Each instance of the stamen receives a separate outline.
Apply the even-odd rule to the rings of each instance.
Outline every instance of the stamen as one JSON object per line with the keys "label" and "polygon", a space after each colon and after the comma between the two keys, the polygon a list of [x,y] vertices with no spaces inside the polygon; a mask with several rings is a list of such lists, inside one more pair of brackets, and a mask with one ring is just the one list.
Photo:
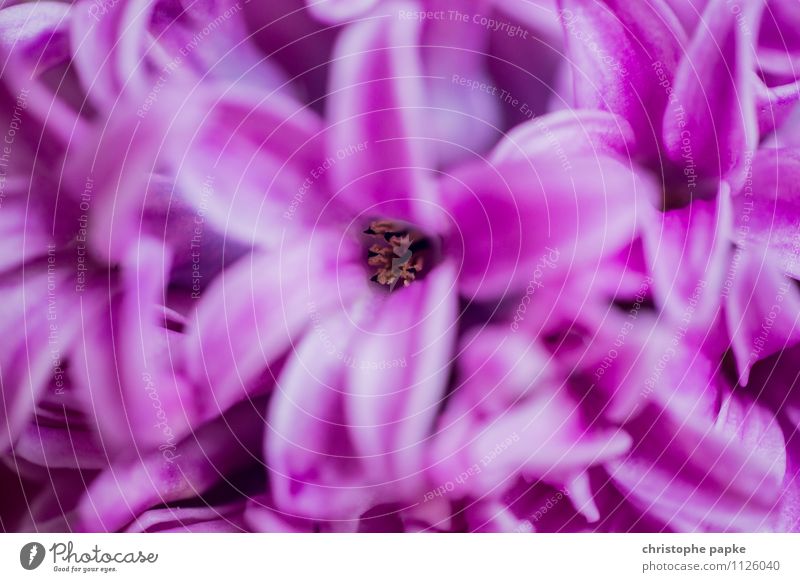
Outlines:
{"label": "stamen", "polygon": [[364,233],[381,240],[370,246],[368,254],[368,265],[377,268],[371,280],[390,287],[390,292],[399,281],[406,287],[411,284],[422,270],[424,262],[421,252],[426,246],[423,242],[424,237],[420,233],[410,230],[390,221],[382,220],[372,222]]}

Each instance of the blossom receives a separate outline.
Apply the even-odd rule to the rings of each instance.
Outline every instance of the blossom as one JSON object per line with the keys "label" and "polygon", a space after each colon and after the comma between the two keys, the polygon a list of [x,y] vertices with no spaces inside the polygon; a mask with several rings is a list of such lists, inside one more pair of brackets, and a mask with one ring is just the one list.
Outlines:
{"label": "blossom", "polygon": [[[636,227],[637,215],[627,196],[651,196],[653,191],[611,152],[600,157],[582,154],[588,146],[580,115],[550,120],[577,151],[572,170],[554,175],[543,170],[550,159],[546,138],[532,128],[511,136],[482,161],[478,158],[440,176],[422,130],[427,101],[413,41],[418,29],[412,22],[374,19],[351,26],[340,38],[331,73],[337,85],[330,88],[328,125],[320,131],[328,154],[311,165],[309,187],[299,178],[317,141],[314,133],[290,157],[284,172],[302,195],[281,190],[283,174],[272,180],[266,200],[232,200],[219,216],[264,240],[262,248],[224,272],[198,306],[191,332],[196,350],[190,358],[196,380],[215,386],[250,386],[268,368],[276,380],[269,411],[265,448],[276,507],[297,517],[352,521],[371,507],[422,498],[426,489],[424,447],[447,389],[461,311],[458,299],[495,301],[523,290],[540,256],[557,247],[565,264],[554,270],[555,280],[567,276],[569,263],[587,265],[619,247]],[[613,116],[598,116],[597,126],[616,128]],[[253,187],[240,195],[260,196],[261,189]],[[579,222],[586,239],[574,239]],[[196,151],[205,153],[208,143],[201,142]],[[285,357],[278,374],[272,368]],[[276,321],[275,306],[285,315]]]}
{"label": "blossom", "polygon": [[[721,353],[728,341],[736,356],[741,381],[746,383],[751,364],[752,338],[746,338],[766,314],[750,297],[773,297],[788,273],[764,245],[744,245],[737,231],[750,232],[749,215],[741,212],[743,198],[753,202],[755,176],[762,177],[769,152],[760,152],[759,138],[780,123],[784,110],[796,96],[796,81],[792,80],[776,90],[785,100],[766,105],[758,99],[765,93],[762,80],[753,73],[760,68],[760,44],[774,42],[775,26],[783,27],[787,21],[779,21],[758,2],[736,10],[722,2],[711,2],[689,19],[690,9],[679,13],[668,3],[638,8],[611,4],[586,8],[564,2],[561,16],[567,26],[596,32],[604,29],[607,54],[626,54],[623,69],[588,67],[603,54],[573,33],[565,35],[575,58],[575,103],[582,105],[594,104],[622,115],[633,127],[639,141],[633,154],[648,160],[663,183],[665,212],[655,216],[652,228],[644,230],[644,252],[655,282],[654,293],[670,319],[684,320],[701,344],[709,326],[723,325],[716,350]],[[770,345],[762,345],[756,352],[764,357],[794,339],[792,325],[775,330]],[[792,287],[787,289],[786,315],[793,321],[799,295]],[[731,196],[740,201],[738,215],[733,214]],[[762,232],[761,243],[771,238],[771,233]],[[764,275],[752,276],[756,264],[763,265],[756,269]],[[675,264],[683,266],[676,278]],[[788,186],[774,184],[778,192]],[[730,244],[737,244],[735,252],[730,253]],[[646,27],[659,33],[645,33]]]}
{"label": "blossom", "polygon": [[352,0],[80,2],[7,3],[0,11],[0,136],[0,227],[6,243],[0,256],[0,327],[9,341],[0,359],[2,527],[19,531],[416,532],[796,531],[798,527],[796,357],[800,308],[796,240],[797,138],[796,17],[783,0],[742,4],[669,0],[647,3],[548,1]]}

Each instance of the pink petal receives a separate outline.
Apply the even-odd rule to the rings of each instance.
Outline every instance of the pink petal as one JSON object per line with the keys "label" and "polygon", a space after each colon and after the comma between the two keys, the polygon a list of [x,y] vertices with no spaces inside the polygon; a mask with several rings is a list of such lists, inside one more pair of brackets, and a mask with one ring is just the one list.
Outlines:
{"label": "pink petal", "polygon": [[727,293],[725,277],[729,274],[732,216],[729,185],[722,183],[715,201],[696,200],[684,208],[664,212],[661,217],[660,229],[644,229],[644,247],[654,284],[652,288],[659,305],[664,306],[670,319],[680,321],[688,318],[692,328],[705,331],[719,312],[719,298],[721,293]]}
{"label": "pink petal", "polygon": [[41,1],[5,7],[0,12],[0,46],[24,62],[32,77],[63,61],[68,52],[69,41],[67,33],[70,20],[71,8],[67,3],[48,1]]}
{"label": "pink petal", "polygon": [[149,92],[142,61],[147,28],[155,3],[142,4],[128,0],[105,4],[99,4],[90,0],[84,0],[74,5],[70,26],[70,36],[72,43],[73,61],[83,85],[92,96],[93,104],[103,110],[114,109],[118,97],[126,86],[143,91],[143,96]]}
{"label": "pink petal", "polygon": [[189,377],[198,385],[213,388],[215,406],[225,408],[259,388],[257,383],[261,375],[291,349],[302,331],[339,304],[347,305],[351,297],[361,293],[368,283],[365,269],[353,260],[352,249],[320,229],[310,241],[286,237],[282,246],[269,253],[259,253],[244,257],[223,272],[203,295],[192,316],[188,335],[186,359]]}
{"label": "pink petal", "polygon": [[299,344],[280,377],[270,404],[268,429],[265,445],[267,462],[276,508],[291,515],[316,520],[341,520],[351,523],[376,502],[379,492],[368,465],[374,460],[358,455],[349,434],[348,422],[345,415],[342,389],[347,369],[342,359],[349,331],[343,317],[320,319],[318,328],[309,332]]}
{"label": "pink petal", "polygon": [[432,472],[438,484],[452,483],[450,489],[456,497],[498,495],[511,487],[519,476],[557,482],[579,470],[622,453],[630,446],[630,438],[615,429],[594,428],[588,425],[577,405],[568,394],[564,379],[560,379],[534,341],[495,327],[490,327],[468,340],[463,352],[460,377],[464,379],[450,397],[447,409],[440,420],[432,455]]}
{"label": "pink petal", "polygon": [[2,382],[2,397],[0,401],[0,416],[6,428],[0,432],[0,450],[6,451],[19,437],[21,432],[33,418],[35,407],[45,389],[49,386],[55,370],[70,349],[80,322],[75,315],[75,305],[66,291],[69,286],[66,271],[56,269],[49,273],[42,269],[33,268],[24,273],[7,276],[0,287],[3,297],[4,312],[0,322],[0,330],[6,338],[15,338],[0,355],[0,378]]}
{"label": "pink petal", "polygon": [[[190,437],[179,443],[175,448],[152,452],[134,460],[115,463],[94,480],[78,505],[76,530],[86,532],[108,532],[119,531],[136,520],[154,506],[197,497],[222,480],[254,459],[262,432],[263,416],[252,404],[248,403],[200,429]],[[130,527],[142,529],[148,525],[146,523]]]}
{"label": "pink petal", "polygon": [[362,16],[378,3],[379,0],[305,0],[309,11],[317,18],[326,23],[333,24],[341,23]]}
{"label": "pink petal", "polygon": [[640,146],[651,158],[655,154],[661,127],[661,119],[668,102],[668,94],[659,77],[662,71],[667,84],[671,83],[681,57],[681,48],[685,43],[685,37],[678,21],[671,9],[661,0],[637,3],[614,0],[599,2],[581,2],[577,0],[562,0],[559,13],[572,64],[576,103],[577,107],[598,108],[618,114],[629,122],[640,141]]}
{"label": "pink petal", "polygon": [[742,9],[746,25],[742,27],[725,0],[711,0],[675,76],[673,95],[681,109],[680,115],[672,107],[664,113],[664,139],[667,153],[676,164],[696,166],[698,173],[714,176],[724,176],[733,169],[742,170],[746,152],[755,150],[758,135],[757,122],[755,116],[755,99],[751,78],[753,63],[752,50],[747,35],[747,24],[751,27],[757,22],[760,2],[749,4]]}
{"label": "pink petal", "polygon": [[761,148],[755,157],[752,166],[752,173],[742,189],[733,196],[736,229],[733,233],[739,245],[751,244],[757,247],[770,249],[780,261],[781,266],[788,275],[800,280],[800,264],[796,259],[796,217],[800,211],[800,149],[775,149]]}
{"label": "pink petal", "polygon": [[430,436],[444,396],[450,373],[449,364],[453,356],[458,308],[453,265],[446,263],[438,266],[422,280],[386,296],[374,298],[375,304],[365,315],[347,348],[352,367],[347,371],[345,410],[355,451],[364,456],[372,457],[385,468],[383,475],[398,490],[402,486],[394,480],[412,479],[424,468],[422,456],[425,441]]}
{"label": "pink petal", "polygon": [[574,156],[618,155],[624,159],[632,158],[635,146],[635,137],[628,123],[622,117],[602,111],[582,110],[565,110],[540,117],[531,122],[520,124],[506,134],[505,138],[493,152],[493,160],[498,163],[512,159],[516,159],[552,157],[554,162],[563,164]]}
{"label": "pink petal", "polygon": [[413,19],[399,17],[396,11],[413,9],[415,4],[407,2],[392,2],[388,13],[355,23],[345,29],[338,40],[331,73],[333,84],[328,100],[328,116],[331,121],[328,138],[328,154],[331,159],[345,158],[333,164],[330,174],[335,195],[356,212],[367,210],[374,204],[383,203],[382,214],[425,227],[431,225],[432,196],[430,178],[425,171],[430,165],[424,141],[425,113],[423,74],[418,51],[420,28]]}
{"label": "pink petal", "polygon": [[739,380],[744,386],[748,382],[751,367],[755,362],[800,341],[800,294],[793,281],[784,275],[778,266],[778,262],[770,252],[761,252],[755,247],[740,252],[736,271],[725,310],[727,327],[739,373]]}
{"label": "pink petal", "polygon": [[314,113],[286,95],[272,92],[263,96],[232,88],[223,92],[199,88],[180,106],[182,110],[173,121],[167,147],[173,165],[179,169],[178,182],[191,204],[203,210],[207,220],[221,232],[250,244],[258,242],[278,243],[276,224],[290,225],[296,214],[310,222],[316,220],[320,207],[330,199],[323,176],[325,160],[317,137],[321,128],[320,121]]}
{"label": "pink petal", "polygon": [[[660,405],[652,408],[631,430],[636,442],[628,460],[611,463],[611,476],[634,505],[678,531],[764,531],[774,527],[776,515],[774,510],[785,466],[781,432],[771,413],[757,405],[723,393],[723,408],[718,413],[698,406],[696,402],[678,395],[657,394]],[[715,390],[719,384],[707,376],[704,384],[698,384],[697,378],[688,379],[692,390]]]}
{"label": "pink petal", "polygon": [[569,165],[554,168],[550,159],[515,159],[496,164],[475,165],[450,174],[442,186],[442,199],[453,216],[447,253],[463,260],[459,280],[464,294],[468,297],[487,299],[524,289],[539,265],[542,272],[557,278],[616,252],[636,238],[640,217],[650,214],[655,194],[653,184],[635,174],[625,165],[610,158],[582,156],[571,160]]}

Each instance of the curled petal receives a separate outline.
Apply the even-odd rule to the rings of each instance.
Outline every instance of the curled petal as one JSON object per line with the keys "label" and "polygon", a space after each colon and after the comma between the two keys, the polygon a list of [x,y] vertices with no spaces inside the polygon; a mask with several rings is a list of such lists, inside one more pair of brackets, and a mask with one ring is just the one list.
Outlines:
{"label": "curled petal", "polygon": [[660,0],[642,3],[633,3],[622,0],[609,0],[588,3],[577,0],[562,0],[559,14],[572,63],[576,105],[580,107],[603,109],[615,113],[628,120],[640,141],[642,152],[650,157],[654,157],[660,134],[663,114],[668,102],[668,94],[665,88],[671,86],[685,42],[685,35],[675,15],[666,3]]}
{"label": "curled petal", "polygon": [[715,200],[708,201],[698,200],[683,208],[665,212],[661,215],[660,228],[644,229],[644,247],[653,280],[653,292],[658,303],[666,308],[668,317],[676,322],[687,319],[691,326],[704,331],[719,313],[719,296],[724,291],[725,279],[730,267],[730,250],[732,215],[729,186],[723,183]]}
{"label": "curled petal", "polygon": [[463,350],[461,377],[465,379],[454,391],[445,413],[441,419],[432,452],[432,472],[435,484],[439,484],[454,497],[498,496],[511,487],[519,476],[562,484],[575,472],[623,453],[630,444],[630,438],[616,430],[590,426],[577,405],[568,394],[566,382],[553,374],[545,356],[532,341],[496,328],[488,328],[469,341]]}
{"label": "curled petal", "polygon": [[793,281],[784,275],[778,267],[778,262],[769,251],[761,252],[755,248],[737,252],[736,268],[725,310],[726,320],[739,375],[739,380],[743,386],[748,383],[751,368],[755,362],[780,350],[788,348],[800,341],[800,294]]}
{"label": "curled petal", "polygon": [[[348,373],[345,410],[351,430],[353,444],[359,454],[372,457],[385,466],[385,479],[397,480],[412,479],[424,469],[422,452],[434,426],[449,378],[449,364],[453,356],[458,310],[453,264],[439,265],[424,279],[377,303],[378,312],[365,317],[348,348],[352,366]],[[402,485],[395,481],[391,486],[399,491]]]}
{"label": "curled petal", "polygon": [[[649,408],[629,429],[636,440],[628,458],[610,463],[611,477],[637,507],[678,531],[770,531],[777,523],[776,503],[781,489],[786,465],[783,439],[780,428],[770,412],[761,406],[730,394],[711,376],[677,374],[675,382],[691,384],[684,389],[672,383],[673,393],[654,392],[658,404]],[[722,407],[707,407],[705,398],[699,399],[689,393],[721,390]],[[670,435],[666,442],[662,435]]]}
{"label": "curled petal", "polygon": [[463,292],[467,297],[486,299],[522,290],[537,269],[563,277],[573,269],[590,264],[616,252],[637,237],[640,220],[651,212],[655,189],[649,180],[639,177],[628,166],[608,157],[580,156],[555,169],[549,158],[505,160],[497,164],[477,164],[452,173],[443,181],[441,197],[452,216],[452,229],[447,240],[449,252],[463,260],[459,281]]}
{"label": "curled petal", "polygon": [[295,354],[279,378],[269,411],[269,428],[266,436],[265,451],[276,507],[287,514],[314,520],[335,520],[354,524],[360,515],[377,502],[379,492],[369,466],[375,460],[358,455],[349,434],[348,424],[343,407],[343,391],[346,368],[335,344],[328,345],[324,337],[346,341],[347,329],[341,318],[329,318],[320,323],[320,333],[310,333],[298,344]]}
{"label": "curled petal", "polygon": [[391,2],[388,11],[349,26],[339,38],[334,57],[332,76],[334,84],[328,99],[328,111],[331,124],[328,133],[328,154],[330,158],[347,157],[331,167],[330,176],[336,197],[358,212],[376,203],[384,203],[386,215],[423,226],[434,226],[430,215],[433,198],[431,179],[425,172],[431,167],[424,133],[426,109],[423,72],[418,51],[420,33],[419,24],[412,19],[398,17],[396,11],[413,9],[416,4],[408,2]]}
{"label": "curled petal", "polygon": [[761,2],[751,2],[743,8],[745,24],[740,24],[725,0],[710,0],[697,30],[675,76],[674,87],[674,104],[664,113],[664,140],[668,156],[677,164],[696,166],[698,174],[710,176],[725,176],[733,170],[742,171],[747,153],[754,151],[759,136],[755,111],[755,93],[751,78],[753,63],[752,49],[747,36],[747,26],[753,28],[758,21]]}
{"label": "curled petal", "polygon": [[274,92],[254,98],[252,93],[230,88],[221,92],[199,88],[182,105],[167,139],[167,152],[171,157],[172,166],[178,169],[178,182],[190,203],[203,211],[206,219],[221,232],[249,244],[277,242],[276,225],[290,225],[297,213],[298,222],[315,220],[321,206],[330,199],[323,180],[316,173],[324,174],[325,159],[317,137],[321,128],[318,116],[287,95]]}
{"label": "curled petal", "polygon": [[[173,447],[150,453],[134,460],[115,463],[93,481],[78,505],[75,529],[86,532],[108,532],[119,531],[138,520],[148,510],[156,506],[199,496],[216,484],[227,479],[227,475],[245,466],[257,457],[258,444],[263,432],[263,417],[255,403],[247,403],[203,427]],[[132,529],[145,529],[149,521],[146,517],[145,524],[131,525]]]}

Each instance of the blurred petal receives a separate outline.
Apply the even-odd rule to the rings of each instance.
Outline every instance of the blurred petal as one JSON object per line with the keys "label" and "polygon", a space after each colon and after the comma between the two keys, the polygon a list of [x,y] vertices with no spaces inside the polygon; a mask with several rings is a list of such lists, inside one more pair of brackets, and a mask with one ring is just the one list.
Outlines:
{"label": "blurred petal", "polygon": [[[310,241],[288,238],[275,251],[245,256],[218,277],[200,300],[191,319],[186,358],[189,376],[199,385],[213,388],[214,406],[224,409],[259,388],[257,383],[262,374],[276,364],[279,358],[291,350],[301,332],[341,302],[345,305],[367,286],[365,270],[351,260],[350,249],[320,229]],[[320,281],[335,284],[337,293],[320,286]]]}
{"label": "blurred petal", "polygon": [[[91,484],[78,506],[76,530],[86,532],[108,532],[119,531],[138,520],[147,510],[159,505],[191,498],[200,495],[255,458],[263,430],[263,416],[254,403],[248,403],[200,429],[175,447],[153,452],[136,459],[116,464],[106,470]],[[144,524],[133,525],[133,529],[144,529],[149,524],[147,518]]]}
{"label": "blurred petal", "polygon": [[618,114],[630,123],[644,153],[653,158],[659,139],[663,115],[669,96],[657,72],[663,71],[665,84],[669,87],[677,69],[685,39],[683,32],[672,10],[661,0],[637,3],[614,0],[587,3],[579,0],[561,0],[560,16],[572,64],[576,103],[577,107],[598,108]]}
{"label": "blurred petal", "polygon": [[348,336],[345,322],[339,317],[321,320],[318,329],[303,338],[278,381],[268,415],[269,427],[265,442],[266,456],[276,507],[286,513],[315,520],[341,520],[352,522],[377,501],[378,490],[369,469],[370,458],[364,459],[356,450],[350,437],[343,404],[344,377],[347,371],[339,346],[345,345]]}
{"label": "blurred petal", "polygon": [[[762,407],[728,394],[722,394],[722,408],[716,412],[697,405],[700,401],[680,395],[655,392],[660,405],[651,407],[629,428],[636,442],[628,459],[610,464],[612,478],[622,489],[629,500],[643,511],[656,517],[675,531],[770,531],[776,524],[775,508],[785,469],[785,455],[781,432],[771,413]],[[719,390],[719,384],[709,376],[694,375],[678,380],[694,391]]]}
{"label": "blurred petal", "polygon": [[442,201],[452,214],[453,225],[447,252],[462,259],[459,281],[465,296],[486,299],[522,290],[537,269],[560,276],[615,252],[636,238],[641,216],[649,214],[655,193],[650,182],[637,176],[631,169],[611,158],[582,156],[554,171],[552,161],[547,158],[507,160],[497,164],[474,165],[448,175],[442,186]]}
{"label": "blurred petal", "polygon": [[339,37],[331,73],[333,85],[328,100],[328,115],[331,124],[328,133],[328,154],[331,160],[339,156],[346,158],[332,166],[330,173],[335,195],[356,212],[367,210],[376,203],[384,203],[384,213],[394,219],[408,221],[424,227],[431,226],[430,205],[432,198],[430,179],[424,172],[433,166],[425,149],[424,132],[425,117],[424,78],[417,47],[420,41],[420,24],[412,19],[397,17],[397,11],[414,9],[416,4],[409,2],[388,2],[386,12],[382,6],[380,14],[348,26]]}
{"label": "blurred petal", "polygon": [[232,88],[222,92],[200,88],[181,105],[182,110],[176,117],[167,139],[167,153],[178,172],[178,182],[190,203],[203,210],[208,221],[221,232],[249,244],[266,242],[274,245],[279,239],[277,227],[289,225],[297,210],[301,222],[314,224],[321,206],[330,199],[323,180],[318,180],[325,171],[318,169],[326,163],[317,136],[321,128],[320,121],[314,113],[286,95],[272,92],[262,96]]}
{"label": "blurred petal", "polygon": [[573,159],[584,156],[617,155],[625,159],[632,158],[635,146],[635,137],[628,123],[621,117],[602,111],[578,110],[567,110],[540,117],[531,122],[521,124],[512,129],[493,152],[493,160],[498,163],[512,159],[539,158],[552,156],[554,162],[560,162],[565,165]]}
{"label": "blurred petal", "polygon": [[725,0],[711,0],[675,76],[673,96],[681,109],[680,116],[672,108],[664,114],[664,138],[667,154],[677,164],[696,165],[699,173],[710,176],[726,176],[732,169],[743,170],[745,155],[755,149],[758,137],[758,129],[755,114],[755,99],[751,76],[753,65],[752,49],[747,38],[747,27],[753,28],[758,19],[761,1],[749,3],[743,7],[744,25],[740,24]]}
{"label": "blurred petal", "polygon": [[752,166],[752,174],[747,177],[744,187],[733,196],[737,242],[740,246],[751,245],[769,249],[775,255],[786,274],[800,280],[800,263],[797,259],[797,230],[795,217],[800,213],[800,150],[791,148],[775,149],[761,148],[755,157]]}
{"label": "blurred petal", "polygon": [[777,266],[779,262],[768,252],[764,253],[754,249],[747,249],[741,253],[725,310],[728,329],[741,383],[747,385],[751,367],[757,361],[778,351],[792,346],[800,341],[800,292],[792,280],[785,276]]}
{"label": "blurred petal", "polygon": [[578,406],[568,394],[564,380],[559,380],[534,342],[495,327],[486,329],[478,335],[469,339],[465,347],[461,375],[465,380],[452,394],[448,407],[440,420],[433,451],[432,468],[438,483],[457,498],[467,495],[479,498],[487,495],[498,496],[513,485],[517,476],[559,483],[568,478],[570,473],[621,454],[630,446],[630,440],[623,432],[587,425]]}
{"label": "blurred petal", "polygon": [[362,15],[367,12],[378,3],[379,0],[305,0],[308,6],[308,10],[317,18],[324,22],[332,24],[347,21]]}
{"label": "blurred petal", "polygon": [[378,312],[365,318],[348,346],[355,358],[347,375],[345,409],[354,447],[359,454],[372,457],[384,467],[383,474],[395,490],[401,490],[403,480],[414,482],[417,474],[424,468],[422,456],[426,441],[432,432],[450,374],[449,365],[453,356],[458,308],[453,265],[444,264],[437,267],[423,279],[388,295],[384,301],[379,301]]}
{"label": "blurred petal", "polygon": [[732,217],[729,187],[723,183],[715,200],[708,201],[696,200],[684,208],[666,211],[661,216],[660,228],[644,229],[644,246],[654,284],[652,288],[658,303],[666,308],[667,316],[674,321],[680,321],[688,317],[691,328],[705,331],[719,312],[720,306],[719,300],[730,265],[730,249]]}

